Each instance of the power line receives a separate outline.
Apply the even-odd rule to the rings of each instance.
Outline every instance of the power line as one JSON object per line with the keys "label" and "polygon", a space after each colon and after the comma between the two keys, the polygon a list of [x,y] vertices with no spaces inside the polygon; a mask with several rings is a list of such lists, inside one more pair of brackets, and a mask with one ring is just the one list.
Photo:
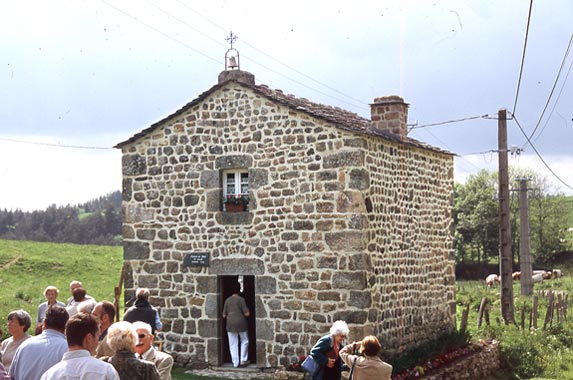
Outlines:
{"label": "power line", "polygon": [[[369,107],[364,106],[364,102],[355,99],[318,81],[313,79],[305,74],[299,73],[312,80],[330,89],[339,93],[348,98],[360,102],[360,104],[355,104],[334,96],[310,86],[302,82],[296,80],[253,59],[246,56],[242,56],[247,60],[296,84],[323,95],[354,107],[358,107],[365,110],[369,110]],[[158,29],[123,10],[116,7],[110,4],[105,0],[101,0],[102,2],[128,17],[162,35],[218,63],[220,63],[220,61],[194,48]],[[220,45],[226,46],[192,26],[188,23],[176,16],[154,4],[146,0],[150,4],[167,15],[173,18],[182,24],[197,32]],[[264,54],[285,66],[291,68],[285,64],[265,53]],[[198,14],[198,12],[193,10],[186,5],[180,2],[183,5],[188,9]],[[218,27],[227,32],[225,29],[212,22],[210,22]],[[251,45],[246,43],[254,49],[260,52],[260,50]],[[294,69],[290,69],[299,72]]]}
{"label": "power line", "polygon": [[415,125],[410,128],[410,131],[414,129],[418,129],[427,127],[443,125],[445,124],[461,122],[471,120],[483,118],[486,118],[490,115],[486,114],[483,114],[485,115],[473,116],[459,119],[455,119],[446,121],[439,122],[428,124],[421,125],[419,126]]}
{"label": "power line", "polygon": [[524,131],[517,119],[515,115],[512,115],[514,120],[518,126],[520,131],[524,135],[527,140],[527,141],[538,157],[555,178],[560,181],[563,185],[572,190],[573,190],[573,187],[568,184],[561,179],[551,168],[546,162],[541,155],[537,150],[530,140],[526,133]]}
{"label": "power line", "polygon": [[[570,52],[573,41],[573,33],[572,33],[566,50],[560,67],[549,95],[543,110],[535,127],[531,134],[530,133],[529,139],[531,139],[534,135],[539,126],[548,107],[562,72],[569,54]],[[569,74],[569,70],[567,76],[567,78]],[[550,119],[548,117],[547,121]],[[538,138],[541,133],[538,135]],[[560,91],[559,97],[561,93]],[[564,85],[565,81],[563,84]],[[555,104],[556,106],[556,101]]]}
{"label": "power line", "polygon": [[191,29],[223,47],[227,48],[227,45],[203,32],[200,30],[194,27],[188,23],[182,20],[178,17],[168,12],[157,5],[148,0],[144,0],[146,2],[167,15],[173,18],[184,25]]}
{"label": "power line", "polygon": [[151,25],[128,13],[104,0],[100,0],[105,4],[119,12],[152,30],[177,43],[215,62],[221,65],[221,61],[206,54],[177,39],[172,37]]}
{"label": "power line", "polygon": [[[322,82],[315,79],[295,68],[283,62],[263,51],[259,49],[245,40],[241,40],[244,44],[256,51],[298,74],[303,76],[308,79],[320,85],[345,97],[352,100],[357,102],[362,105],[368,103],[358,99],[357,99],[334,88]],[[192,8],[180,0],[174,0],[186,8],[199,16],[218,28],[223,31],[227,32],[229,30],[216,23]]]}
{"label": "power line", "polygon": [[[564,89],[570,73],[573,66],[573,60],[572,60],[565,78],[563,82],[560,90],[556,100],[553,105],[552,109],[543,127],[539,133],[535,138],[533,141],[534,142],[539,138],[548,124],[554,112],[562,93]],[[558,114],[559,115],[563,118],[563,116],[559,114],[559,111]]]}
{"label": "power line", "polygon": [[48,143],[28,141],[15,139],[7,138],[0,137],[1,142],[2,141],[34,145],[49,146],[53,147],[66,148],[80,149],[103,150],[113,150],[113,147],[104,147],[88,146],[76,145],[62,144]]}
{"label": "power line", "polygon": [[518,99],[521,81],[523,72],[525,56],[529,31],[531,17],[532,11],[533,0],[530,0],[529,12],[528,16],[526,32],[524,42],[522,57],[520,68],[520,70],[517,87],[516,91],[514,104],[512,114],[515,114]]}
{"label": "power line", "polygon": [[472,155],[481,155],[489,153],[494,153],[498,152],[498,150],[492,149],[490,150],[470,153],[460,154],[461,157]]}

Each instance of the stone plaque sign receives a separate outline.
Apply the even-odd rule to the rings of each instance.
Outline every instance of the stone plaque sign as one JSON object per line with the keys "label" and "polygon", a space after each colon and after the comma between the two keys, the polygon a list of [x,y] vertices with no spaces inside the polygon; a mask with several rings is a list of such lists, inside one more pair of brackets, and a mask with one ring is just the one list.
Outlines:
{"label": "stone plaque sign", "polygon": [[183,264],[186,266],[201,266],[208,267],[209,265],[209,253],[207,252],[192,252],[194,253],[189,253],[185,255]]}

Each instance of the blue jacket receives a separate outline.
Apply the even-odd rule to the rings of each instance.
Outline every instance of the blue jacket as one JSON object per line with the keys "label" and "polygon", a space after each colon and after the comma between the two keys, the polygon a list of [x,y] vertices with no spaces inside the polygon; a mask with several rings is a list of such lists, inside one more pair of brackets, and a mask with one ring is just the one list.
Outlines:
{"label": "blue jacket", "polygon": [[322,337],[318,340],[311,350],[310,355],[314,358],[316,362],[322,366],[325,366],[328,362],[328,358],[325,353],[333,349],[333,338],[330,334]]}

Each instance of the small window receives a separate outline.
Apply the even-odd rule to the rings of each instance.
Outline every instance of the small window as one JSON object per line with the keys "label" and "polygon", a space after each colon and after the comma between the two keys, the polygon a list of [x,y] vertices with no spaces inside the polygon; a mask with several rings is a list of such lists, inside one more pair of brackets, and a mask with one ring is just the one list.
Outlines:
{"label": "small window", "polygon": [[249,195],[249,189],[248,172],[245,170],[233,170],[223,172],[223,211],[248,211]]}

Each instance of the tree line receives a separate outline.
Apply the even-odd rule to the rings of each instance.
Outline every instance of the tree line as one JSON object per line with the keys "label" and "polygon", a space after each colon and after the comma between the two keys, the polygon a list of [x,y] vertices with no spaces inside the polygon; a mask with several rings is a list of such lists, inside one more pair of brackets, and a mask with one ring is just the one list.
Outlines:
{"label": "tree line", "polygon": [[0,239],[27,240],[45,242],[108,245],[120,245],[122,242],[121,238],[122,220],[121,204],[122,196],[120,191],[116,191],[79,205],[58,206],[54,205],[40,211],[24,212],[18,209],[14,210],[0,210]]}
{"label": "tree line", "polygon": [[[498,190],[498,173],[483,170],[469,177],[465,184],[455,184],[454,193],[454,243],[456,264],[484,264],[497,261],[499,254],[499,203],[497,198]],[[530,170],[518,170],[510,167],[510,178],[528,178],[529,215],[531,252],[535,264],[542,265],[553,261],[558,254],[572,249],[571,233],[568,229],[573,228],[572,214],[573,210],[573,198],[553,191],[545,178]],[[519,195],[517,191],[512,191],[510,197],[510,213],[513,263],[517,263],[519,259],[520,224],[519,215]],[[515,184],[513,188],[518,189],[519,185]]]}

